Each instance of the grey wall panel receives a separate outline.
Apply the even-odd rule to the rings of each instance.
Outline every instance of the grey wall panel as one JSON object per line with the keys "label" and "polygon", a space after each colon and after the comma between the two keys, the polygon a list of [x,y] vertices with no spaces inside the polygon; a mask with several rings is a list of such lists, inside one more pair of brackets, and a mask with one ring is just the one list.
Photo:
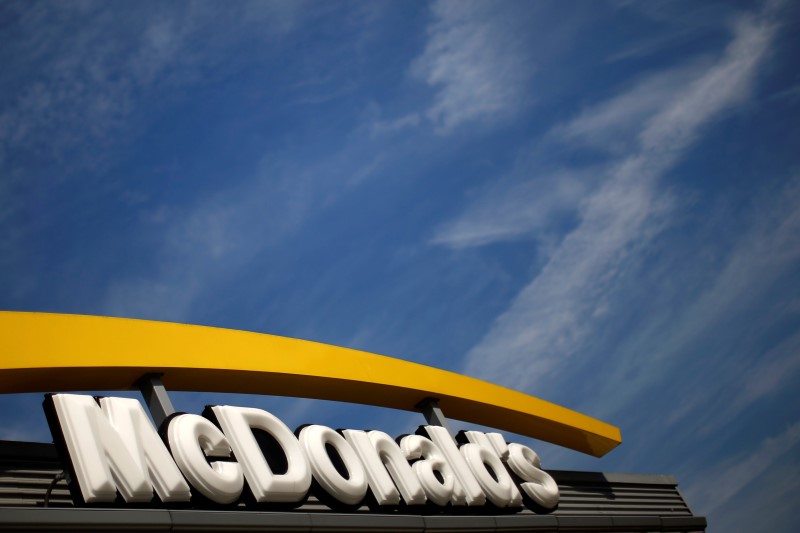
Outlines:
{"label": "grey wall panel", "polygon": [[168,510],[172,526],[172,531],[181,532],[214,531],[238,531],[299,532],[311,531],[311,517],[307,514],[247,512],[213,511],[183,510]]}
{"label": "grey wall panel", "polygon": [[172,524],[169,513],[163,510],[139,509],[135,510],[121,509],[58,509],[4,508],[0,514],[0,529],[4,531],[62,531],[66,530],[85,531],[165,532],[171,530]]}

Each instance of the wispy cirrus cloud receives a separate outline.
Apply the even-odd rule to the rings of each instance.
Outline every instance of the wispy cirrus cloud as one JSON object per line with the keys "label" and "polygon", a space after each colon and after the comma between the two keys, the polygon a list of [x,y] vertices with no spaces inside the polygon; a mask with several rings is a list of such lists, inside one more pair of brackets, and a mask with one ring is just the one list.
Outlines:
{"label": "wispy cirrus cloud", "polygon": [[105,290],[102,312],[111,315],[190,322],[197,321],[201,303],[213,300],[228,286],[260,264],[266,278],[270,270],[268,256],[273,251],[282,249],[303,229],[336,209],[339,203],[407,156],[412,146],[397,140],[404,130],[418,124],[414,115],[393,121],[384,121],[376,110],[368,106],[361,120],[354,122],[349,130],[342,129],[344,140],[324,150],[300,145],[293,147],[290,153],[266,152],[252,174],[239,177],[229,185],[203,195],[187,205],[141,206],[142,230],[154,235],[153,266],[138,273],[114,279]]}
{"label": "wispy cirrus cloud", "polygon": [[548,134],[548,140],[599,149],[623,156],[626,151],[635,150],[644,124],[662,108],[665,102],[673,101],[675,95],[710,68],[708,57],[703,60],[653,73],[633,83],[632,87],[608,99],[585,109],[573,119],[555,126]]}
{"label": "wispy cirrus cloud", "polygon": [[[760,442],[750,454],[740,456],[742,465],[727,461],[727,465],[738,475],[736,479],[724,478],[729,481],[738,482],[736,486],[715,495],[712,485],[719,487],[711,477],[701,478],[708,486],[699,485],[697,490],[692,489],[685,492],[696,512],[703,508],[693,504],[696,494],[702,504],[710,504],[715,510],[709,517],[709,531],[794,531],[796,524],[797,493],[800,489],[800,464],[797,441],[791,449],[793,426],[789,426],[786,430]],[[721,473],[726,474],[720,467],[701,471],[706,476]],[[756,464],[751,463],[750,458],[763,458]],[[781,448],[789,448],[784,453],[780,454]],[[751,471],[745,471],[746,467],[752,467]]]}
{"label": "wispy cirrus cloud", "polygon": [[[8,75],[0,76],[0,165],[0,223],[8,225],[0,239],[0,264],[9,268],[29,260],[24,254],[36,226],[58,224],[30,198],[39,198],[60,187],[81,190],[86,197],[77,213],[108,200],[105,196],[116,186],[123,189],[121,171],[107,173],[117,162],[116,155],[139,139],[139,135],[171,100],[181,98],[186,87],[197,87],[212,81],[239,57],[234,53],[242,34],[249,33],[264,43],[288,34],[303,14],[303,3],[278,1],[244,2],[222,8],[211,4],[188,2],[179,6],[156,3],[112,6],[104,3],[6,2],[2,7],[2,17],[10,23],[0,26],[0,39],[4,43],[0,58]],[[19,220],[34,220],[34,224],[21,224]]]}
{"label": "wispy cirrus cloud", "polygon": [[[766,304],[775,288],[792,284],[792,273],[800,258],[800,180],[794,178],[778,190],[755,200],[748,211],[736,213],[742,219],[724,229],[734,241],[732,248],[721,252],[715,245],[699,238],[693,255],[698,256],[709,251],[722,256],[714,266],[702,265],[713,272],[713,276],[700,282],[697,290],[687,289],[687,297],[678,308],[651,314],[616,347],[617,353],[607,358],[612,361],[604,375],[604,385],[598,389],[602,401],[593,401],[591,406],[604,416],[609,416],[632,404],[644,391],[651,390],[669,376],[682,375],[681,379],[670,384],[670,397],[679,399],[668,408],[663,419],[643,421],[641,427],[690,426],[697,435],[711,435],[735,419],[752,404],[783,389],[800,371],[800,336],[789,336],[777,345],[753,345],[751,337],[754,332],[764,336],[791,311],[792,301],[771,305]],[[685,266],[684,278],[691,278],[701,266],[690,263]],[[669,271],[681,268],[680,264],[667,263],[658,272],[666,277]],[[750,316],[751,309],[761,309],[759,316]]]}
{"label": "wispy cirrus cloud", "polygon": [[309,219],[337,202],[383,164],[380,156],[361,164],[362,154],[371,153],[370,146],[357,137],[337,152],[315,163],[297,164],[267,154],[254,174],[215,194],[203,196],[194,203],[185,207],[167,205],[153,211],[145,211],[144,222],[158,236],[154,268],[140,274],[116,279],[106,290],[103,313],[116,316],[128,316],[177,321],[191,321],[198,304],[212,286],[217,291],[247,270],[260,255],[280,244],[297,232]]}
{"label": "wispy cirrus cloud", "polygon": [[[187,3],[179,9],[155,3],[145,10],[99,4],[12,3],[5,6],[16,23],[4,30],[9,33],[7,68],[15,67],[18,77],[2,79],[3,89],[9,97],[0,108],[0,151],[36,150],[40,158],[44,153],[55,157],[85,141],[106,142],[108,134],[130,124],[129,119],[150,92],[167,87],[179,87],[202,80],[201,68],[223,64],[231,60],[229,54],[239,33],[257,30],[264,40],[290,31],[301,12],[302,3],[270,2],[245,2],[222,9],[204,3]],[[210,25],[225,31],[209,32]]]}
{"label": "wispy cirrus cloud", "polygon": [[528,84],[535,70],[532,57],[524,41],[524,21],[516,20],[503,10],[504,5],[472,1],[456,1],[440,0],[432,5],[433,22],[428,27],[428,40],[422,55],[416,59],[411,68],[412,75],[436,89],[434,100],[425,114],[441,133],[446,133],[461,125],[472,122],[491,123],[508,118],[528,106],[531,101]]}
{"label": "wispy cirrus cloud", "polygon": [[[769,13],[741,18],[733,29],[733,38],[719,60],[662,103],[654,113],[647,117],[638,133],[635,149],[611,164],[604,183],[581,205],[579,225],[565,237],[542,270],[517,296],[484,337],[467,355],[466,372],[528,391],[545,380],[570,356],[582,348],[610,304],[617,284],[633,260],[668,221],[672,200],[657,191],[658,179],[673,167],[693,145],[705,126],[748,95],[776,30]],[[507,367],[524,365],[529,372],[508,374]],[[639,95],[642,89],[634,88],[634,95]],[[598,126],[609,120],[595,120]],[[605,104],[608,110],[617,106]]]}
{"label": "wispy cirrus cloud", "polygon": [[456,249],[528,237],[533,237],[540,241],[547,240],[548,236],[556,233],[554,226],[559,226],[576,212],[581,201],[596,183],[590,171],[553,170],[531,177],[537,167],[535,160],[529,153],[523,153],[509,175],[476,191],[472,195],[475,199],[468,204],[461,215],[437,228],[431,240],[432,244],[444,245]]}
{"label": "wispy cirrus cloud", "polygon": [[[545,136],[523,149],[509,173],[472,194],[476,199],[468,203],[460,215],[437,228],[430,242],[456,248],[482,245],[524,237],[547,238],[543,229],[563,222],[564,217],[574,216],[598,185],[615,173],[636,172],[642,167],[645,183],[650,175],[660,175],[675,160],[672,151],[681,151],[693,141],[688,137],[674,141],[667,131],[692,135],[697,126],[691,124],[696,110],[700,122],[718,117],[717,105],[727,106],[746,96],[746,88],[727,87],[722,95],[707,102],[702,101],[710,90],[700,84],[738,83],[736,75],[724,82],[714,77],[726,76],[724,70],[732,68],[747,69],[746,63],[734,68],[734,63],[747,60],[749,49],[759,46],[743,35],[728,52],[729,63],[725,66],[716,65],[707,57],[691,59],[688,63],[652,73],[626,85],[626,90],[581,111],[577,116],[550,129]],[[553,169],[541,164],[541,153],[551,148],[560,149],[567,144],[573,149],[590,148],[618,158],[602,165]],[[672,114],[687,112],[687,117],[667,116],[664,103],[671,103]],[[685,103],[678,101],[691,96]]]}
{"label": "wispy cirrus cloud", "polygon": [[768,437],[761,441],[756,448],[740,455],[723,461],[706,470],[700,477],[705,481],[689,490],[687,495],[696,507],[710,513],[724,505],[738,493],[771,467],[774,463],[800,443],[800,422],[796,422],[777,435]]}

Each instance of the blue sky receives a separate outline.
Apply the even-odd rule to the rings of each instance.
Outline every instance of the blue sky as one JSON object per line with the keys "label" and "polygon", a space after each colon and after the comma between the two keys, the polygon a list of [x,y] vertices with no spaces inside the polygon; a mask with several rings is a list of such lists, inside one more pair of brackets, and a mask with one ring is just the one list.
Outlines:
{"label": "blue sky", "polygon": [[[619,2],[606,3],[506,2],[271,2],[201,3],[1,2],[0,15],[0,309],[122,316],[229,327],[321,341],[437,366],[512,387],[620,426],[625,443],[601,460],[533,441],[547,468],[674,473],[695,512],[709,516],[712,531],[793,531],[800,481],[800,132],[799,7],[790,2]],[[206,402],[265,407],[294,426],[306,422],[406,433],[422,421],[419,415],[328,402],[262,397],[175,393],[178,408],[198,413]],[[4,418],[0,438],[50,440],[38,394],[0,397]]]}

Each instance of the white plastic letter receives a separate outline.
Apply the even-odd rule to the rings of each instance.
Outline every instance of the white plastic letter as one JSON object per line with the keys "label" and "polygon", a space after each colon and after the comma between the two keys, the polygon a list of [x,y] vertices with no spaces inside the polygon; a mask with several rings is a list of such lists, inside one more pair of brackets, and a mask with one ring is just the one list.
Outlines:
{"label": "white plastic letter", "polygon": [[[125,442],[118,429],[111,423],[92,396],[65,394],[54,394],[51,398],[83,498],[86,503],[112,502],[117,498],[117,489],[126,502],[149,502],[153,497],[153,487],[148,478],[147,471],[141,462],[141,456],[132,454],[130,448],[136,444]],[[155,451],[152,455],[159,455]]]}
{"label": "white plastic letter", "polygon": [[533,501],[545,508],[552,509],[558,504],[560,494],[558,486],[553,478],[547,473],[541,469],[541,462],[536,452],[526,446],[514,443],[508,444],[509,454],[507,464],[515,474],[525,481],[520,486]]}
{"label": "white plastic letter", "polygon": [[385,433],[378,431],[367,432],[352,430],[344,430],[343,434],[358,456],[365,469],[369,486],[376,500],[379,505],[399,505],[401,495],[406,503],[410,505],[421,504],[425,502],[424,492],[411,467],[403,455],[398,445]]}
{"label": "white plastic letter", "polygon": [[[454,499],[454,488],[456,481],[454,473],[441,450],[429,439],[419,435],[409,435],[402,438],[400,442],[401,449],[408,460],[419,459],[412,464],[413,471],[422,485],[427,499],[439,506],[443,506]],[[442,478],[442,482],[436,477],[436,471]]]}
{"label": "white plastic letter", "polygon": [[162,502],[184,502],[190,500],[191,494],[189,487],[138,400],[127,398],[107,397],[100,399],[100,406],[112,424],[117,430],[129,452],[136,461]]}
{"label": "white plastic letter", "polygon": [[[362,502],[368,487],[366,473],[364,468],[354,450],[342,436],[329,427],[318,425],[310,425],[302,429],[299,435],[300,444],[308,459],[314,477],[322,487],[326,491],[337,500],[348,505],[354,505]],[[326,445],[333,447],[341,458],[348,473],[348,478],[344,478],[333,465],[326,449]]]}
{"label": "white plastic letter", "polygon": [[[508,457],[508,445],[505,440],[502,434],[494,432],[485,434],[485,436],[491,444],[496,453],[502,461],[506,461]],[[472,432],[467,432],[468,435]]]}
{"label": "white plastic letter", "polygon": [[486,501],[486,496],[470,470],[459,450],[456,442],[445,427],[428,425],[425,429],[431,439],[439,448],[449,463],[456,478],[454,493],[455,497],[452,502],[454,505],[463,504],[462,501],[468,505],[483,505]]}
{"label": "white plastic letter", "polygon": [[400,494],[374,448],[366,432],[354,430],[344,430],[343,435],[355,452],[364,467],[369,487],[379,505],[396,505],[400,503]]}
{"label": "white plastic letter", "polygon": [[[486,434],[476,431],[467,431],[465,434],[470,443],[461,446],[460,450],[466,461],[490,501],[499,507],[519,507],[522,502],[522,496],[502,462],[503,456],[508,458],[508,448],[505,441],[499,433]],[[487,465],[494,474],[494,478],[487,469]]]}
{"label": "white plastic letter", "polygon": [[[515,507],[520,505],[522,499],[519,491],[497,455],[489,448],[484,447],[479,444],[470,443],[462,446],[460,450],[476,479],[489,500],[498,507]],[[496,480],[490,472],[489,467],[497,478]]]}
{"label": "white plastic letter", "polygon": [[377,431],[370,431],[368,435],[371,443],[389,472],[403,499],[407,505],[420,505],[426,502],[425,493],[418,479],[399,446],[390,436],[383,432]]}
{"label": "white plastic letter", "polygon": [[[215,406],[211,408],[228,440],[239,463],[250,488],[257,502],[298,502],[306,495],[311,483],[311,469],[297,439],[289,428],[279,419],[265,410],[227,406]],[[272,472],[253,434],[252,429],[261,430],[271,435],[278,443],[287,459],[288,469],[284,474],[277,475]]]}
{"label": "white plastic letter", "polygon": [[220,430],[206,418],[191,414],[183,414],[171,419],[167,430],[169,443],[175,461],[192,486],[210,500],[220,504],[227,504],[235,502],[242,492],[244,480],[241,466],[235,462],[216,461],[208,463],[205,457],[231,457],[231,448],[226,438]]}

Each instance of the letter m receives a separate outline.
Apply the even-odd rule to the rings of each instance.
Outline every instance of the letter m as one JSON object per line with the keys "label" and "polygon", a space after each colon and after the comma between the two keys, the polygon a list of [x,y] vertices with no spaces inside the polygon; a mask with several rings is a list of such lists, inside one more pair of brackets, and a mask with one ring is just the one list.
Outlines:
{"label": "letter m", "polygon": [[127,503],[152,501],[153,489],[162,501],[189,501],[190,489],[138,400],[126,398],[100,398],[99,403],[91,396],[67,394],[51,394],[46,397],[44,405],[54,438],[63,437],[61,444],[71,463],[74,478],[84,503],[115,502],[118,491]]}

